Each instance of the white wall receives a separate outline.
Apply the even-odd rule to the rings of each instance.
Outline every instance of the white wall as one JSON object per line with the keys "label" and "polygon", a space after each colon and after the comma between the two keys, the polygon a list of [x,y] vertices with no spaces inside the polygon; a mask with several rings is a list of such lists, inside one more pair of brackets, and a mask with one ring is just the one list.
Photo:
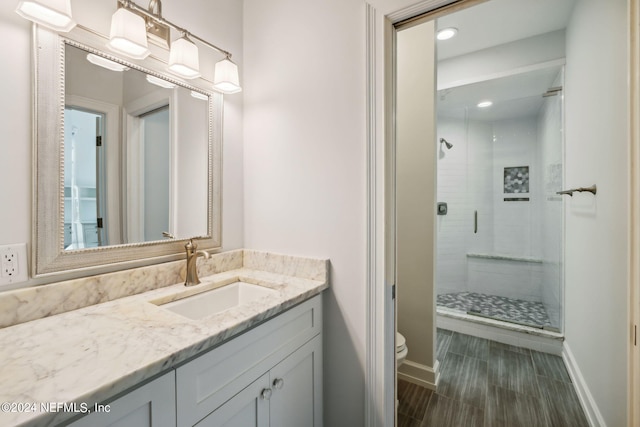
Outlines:
{"label": "white wall", "polygon": [[146,115],[143,119],[144,169],[144,235],[145,241],[162,240],[162,232],[169,230],[169,216],[170,206],[169,195],[170,173],[170,137],[169,108]]}
{"label": "white wall", "polygon": [[365,320],[366,195],[365,176],[365,7],[361,0],[328,0],[303,2],[296,0],[244,0],[245,116],[245,244],[252,249],[331,258],[331,288],[325,293],[324,355],[324,423],[328,426],[361,426],[364,422]]}
{"label": "white wall", "polygon": [[32,101],[31,78],[32,72],[31,49],[31,24],[14,13],[17,2],[1,2],[0,7],[0,36],[5,40],[11,40],[11,43],[1,43],[0,54],[5,58],[13,58],[0,69],[0,82],[3,99],[0,105],[0,127],[3,131],[4,136],[0,146],[0,180],[12,183],[3,189],[5,199],[0,208],[0,244],[7,244],[23,242],[30,242],[31,222],[31,139],[32,120],[31,107]]}
{"label": "white wall", "polygon": [[598,192],[596,197],[588,193],[578,194],[566,201],[566,281],[565,344],[571,351],[606,425],[613,427],[626,425],[627,342],[628,338],[627,305],[628,183],[628,171],[627,72],[627,5],[625,0],[580,0],[576,4],[567,32],[567,55],[565,95],[566,115],[566,187],[598,185]]}
{"label": "white wall", "polygon": [[406,339],[410,350],[404,364],[398,368],[398,378],[434,389],[437,383],[434,326],[436,314],[434,293],[435,279],[436,219],[434,201],[436,197],[436,164],[437,160],[435,90],[435,23],[432,21],[397,32],[396,146],[396,261],[397,329]]}
{"label": "white wall", "polygon": [[[173,232],[178,236],[184,237],[197,235],[201,235],[207,228],[207,219],[200,214],[206,212],[208,192],[207,181],[200,178],[197,172],[208,168],[208,145],[202,142],[207,141],[208,129],[208,115],[207,102],[203,100],[194,98],[188,90],[181,88],[174,93],[174,97],[177,107],[174,111],[177,116],[177,121],[180,125],[178,133],[183,136],[176,142],[181,149],[177,150],[174,166],[177,172],[174,183],[177,189],[177,203],[173,206],[175,215]],[[223,193],[223,204],[225,199]]]}
{"label": "white wall", "polygon": [[[0,205],[0,244],[26,242],[31,246],[31,212],[32,98],[31,23],[14,13],[17,2],[8,1],[0,3],[0,35],[11,43],[2,43],[0,53],[5,58],[12,58],[0,71],[0,87],[3,98],[0,109],[0,127],[3,131],[3,140],[0,144],[0,180],[13,183],[3,189],[4,200]],[[226,96],[224,116],[223,241],[224,249],[243,248],[243,191],[242,94]],[[173,22],[186,26],[194,33],[227,49],[234,53],[234,59],[242,69],[242,3],[235,0],[217,0],[205,3],[195,0],[186,0],[178,2],[165,2],[162,13]],[[93,27],[104,34],[108,34],[111,14],[115,11],[116,2],[71,0],[75,19],[81,24]],[[211,54],[216,61],[219,57],[213,50],[208,54],[204,48],[201,56]],[[27,286],[37,282],[31,281],[23,285]]]}

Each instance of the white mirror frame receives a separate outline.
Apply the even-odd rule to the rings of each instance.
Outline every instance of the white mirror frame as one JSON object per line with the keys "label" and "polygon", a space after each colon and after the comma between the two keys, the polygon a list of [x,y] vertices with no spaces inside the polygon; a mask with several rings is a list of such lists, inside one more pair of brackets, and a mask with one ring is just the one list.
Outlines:
{"label": "white mirror frame", "polygon": [[118,269],[132,268],[138,260],[148,264],[168,261],[183,256],[185,242],[189,239],[155,241],[64,251],[64,118],[65,96],[65,44],[72,45],[195,91],[201,92],[209,96],[208,202],[207,236],[190,236],[196,238],[201,249],[216,250],[221,248],[222,176],[222,118],[223,96],[205,87],[206,81],[201,79],[187,83],[165,73],[166,63],[154,57],[150,57],[143,61],[125,61],[103,51],[108,40],[101,35],[79,26],[71,33],[73,40],[34,24],[33,29],[34,92],[33,125],[33,155],[32,244],[32,277],[39,277],[73,271],[94,270],[100,267],[117,265]]}

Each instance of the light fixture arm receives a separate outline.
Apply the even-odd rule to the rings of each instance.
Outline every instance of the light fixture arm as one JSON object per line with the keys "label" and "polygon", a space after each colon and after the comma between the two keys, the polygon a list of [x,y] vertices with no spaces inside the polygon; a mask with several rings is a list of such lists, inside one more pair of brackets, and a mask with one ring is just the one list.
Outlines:
{"label": "light fixture arm", "polygon": [[162,5],[161,0],[150,0],[149,4],[148,11],[154,14],[159,18],[162,18]]}
{"label": "light fixture arm", "polygon": [[[171,27],[181,33],[188,34],[191,38],[196,40],[212,49],[221,53],[229,58],[233,55],[229,52],[220,48],[179,26],[165,19],[161,15],[161,2],[158,0],[151,0],[149,6],[149,10],[139,6],[135,3],[129,0],[117,0],[124,8],[133,10],[144,16],[161,24]],[[152,7],[157,8],[157,14],[151,13]]]}

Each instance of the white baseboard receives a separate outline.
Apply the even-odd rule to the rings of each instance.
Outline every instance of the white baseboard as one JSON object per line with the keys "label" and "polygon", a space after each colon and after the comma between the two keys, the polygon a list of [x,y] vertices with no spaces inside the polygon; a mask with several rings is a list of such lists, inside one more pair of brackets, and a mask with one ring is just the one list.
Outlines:
{"label": "white baseboard", "polygon": [[563,348],[562,357],[566,366],[579,400],[585,413],[591,427],[607,427],[605,422],[587,385],[567,342],[563,342]]}
{"label": "white baseboard", "polygon": [[406,359],[405,362],[398,368],[397,377],[408,382],[413,383],[432,390],[436,390],[439,377],[439,361],[435,361],[434,367],[423,365]]}

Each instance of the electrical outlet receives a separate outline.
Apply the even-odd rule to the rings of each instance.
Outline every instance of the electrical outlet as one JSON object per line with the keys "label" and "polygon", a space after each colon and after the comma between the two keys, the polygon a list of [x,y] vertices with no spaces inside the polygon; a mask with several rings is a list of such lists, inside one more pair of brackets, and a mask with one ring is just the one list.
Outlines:
{"label": "electrical outlet", "polygon": [[8,245],[0,246],[0,285],[14,284],[28,280],[26,243],[22,243],[20,244]]}
{"label": "electrical outlet", "polygon": [[2,267],[2,276],[7,277],[12,277],[16,275],[18,270],[17,261],[17,254],[12,250],[6,250],[1,261]]}

